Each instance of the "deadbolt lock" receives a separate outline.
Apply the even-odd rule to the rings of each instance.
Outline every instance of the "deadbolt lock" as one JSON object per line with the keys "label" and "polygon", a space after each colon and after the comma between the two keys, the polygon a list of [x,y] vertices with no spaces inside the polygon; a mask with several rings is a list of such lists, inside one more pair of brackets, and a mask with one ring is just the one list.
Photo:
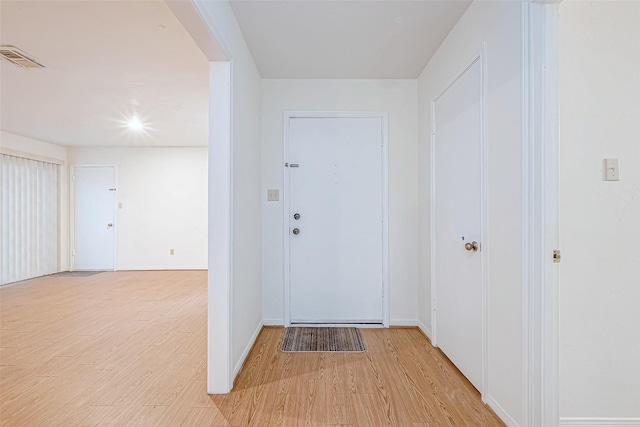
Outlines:
{"label": "deadbolt lock", "polygon": [[298,235],[300,232],[301,231],[297,228],[294,228],[292,231],[292,232],[294,235]]}
{"label": "deadbolt lock", "polygon": [[299,213],[295,213],[293,216],[293,217],[295,220],[299,220],[300,219],[300,215]]}

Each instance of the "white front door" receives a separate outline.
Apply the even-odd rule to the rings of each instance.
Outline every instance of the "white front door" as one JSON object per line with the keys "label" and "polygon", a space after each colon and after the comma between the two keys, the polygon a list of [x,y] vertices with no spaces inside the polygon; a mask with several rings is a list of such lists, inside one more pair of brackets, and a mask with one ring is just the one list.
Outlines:
{"label": "white front door", "polygon": [[115,205],[116,201],[115,174],[115,166],[73,166],[72,169],[74,230],[73,265],[73,270],[115,270]]}
{"label": "white front door", "polygon": [[481,65],[479,59],[465,71],[433,104],[435,134],[433,140],[434,212],[434,279],[435,283],[434,308],[434,341],[477,389],[481,391],[482,371],[482,303],[481,220],[481,142],[482,138],[481,105]]}
{"label": "white front door", "polygon": [[288,162],[289,194],[287,215],[289,258],[285,268],[289,269],[290,323],[383,323],[383,123],[381,117],[290,117],[288,125]]}

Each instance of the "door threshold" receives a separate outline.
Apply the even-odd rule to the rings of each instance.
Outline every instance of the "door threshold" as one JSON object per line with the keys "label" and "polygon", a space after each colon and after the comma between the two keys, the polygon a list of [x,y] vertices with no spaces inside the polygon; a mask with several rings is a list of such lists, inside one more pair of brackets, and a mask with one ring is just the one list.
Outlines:
{"label": "door threshold", "polygon": [[368,328],[383,328],[385,327],[382,322],[377,323],[292,323],[287,327],[345,327]]}

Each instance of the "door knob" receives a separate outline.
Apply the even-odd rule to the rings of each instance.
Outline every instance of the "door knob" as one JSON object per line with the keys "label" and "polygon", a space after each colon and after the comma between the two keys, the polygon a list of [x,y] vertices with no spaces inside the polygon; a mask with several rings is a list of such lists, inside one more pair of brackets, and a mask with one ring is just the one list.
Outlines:
{"label": "door knob", "polygon": [[469,242],[465,244],[465,249],[468,251],[477,251],[479,248],[479,244],[475,241],[471,242]]}
{"label": "door knob", "polygon": [[292,232],[294,235],[298,235],[300,232],[301,231],[297,228],[294,228],[292,231]]}
{"label": "door knob", "polygon": [[299,213],[295,213],[293,216],[293,217],[295,220],[299,220],[300,219],[300,215]]}

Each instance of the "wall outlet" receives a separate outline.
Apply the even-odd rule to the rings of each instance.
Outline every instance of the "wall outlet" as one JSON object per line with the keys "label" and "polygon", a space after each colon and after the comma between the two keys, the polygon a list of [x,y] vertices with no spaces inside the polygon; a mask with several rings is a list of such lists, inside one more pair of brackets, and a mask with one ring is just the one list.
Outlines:
{"label": "wall outlet", "polygon": [[174,249],[170,249],[170,255],[174,255]]}

